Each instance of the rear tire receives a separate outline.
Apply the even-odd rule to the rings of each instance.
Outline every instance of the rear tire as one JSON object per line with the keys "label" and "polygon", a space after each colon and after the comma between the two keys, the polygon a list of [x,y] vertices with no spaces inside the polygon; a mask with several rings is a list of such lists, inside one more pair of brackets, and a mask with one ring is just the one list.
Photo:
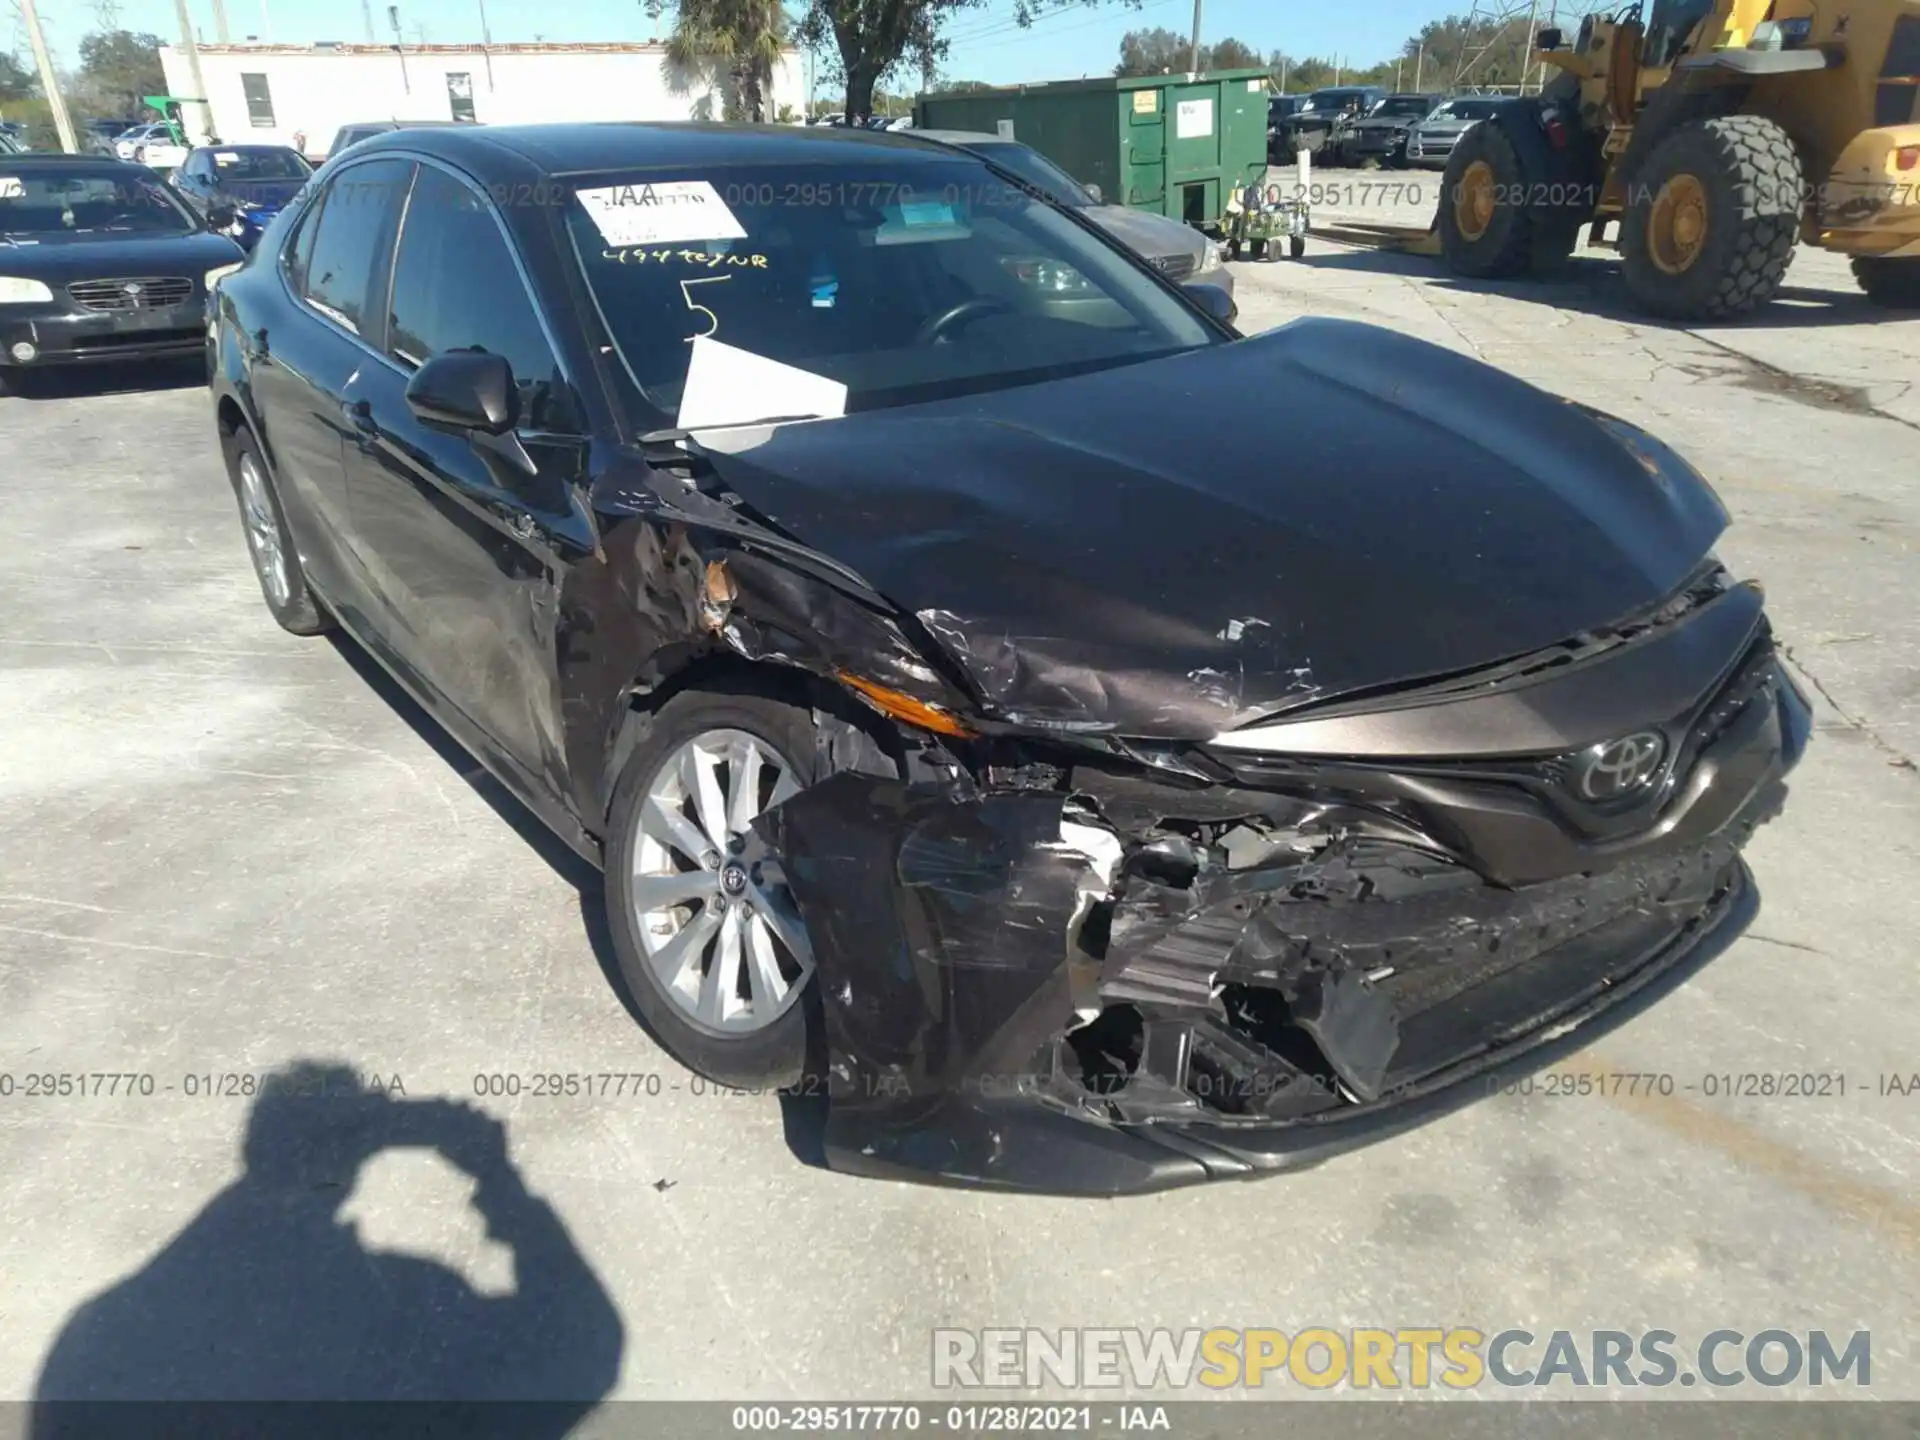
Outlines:
{"label": "rear tire", "polygon": [[1455,145],[1444,170],[1437,221],[1443,254],[1452,272],[1473,279],[1506,279],[1558,268],[1570,257],[1578,231],[1578,219],[1550,220],[1517,201],[1534,193],[1544,179],[1528,173],[1519,152],[1498,119],[1487,119],[1467,130]]}
{"label": "rear tire", "polygon": [[307,586],[295,546],[268,469],[252,432],[243,426],[235,431],[225,447],[229,474],[239,505],[249,554],[266,603],[278,625],[299,636],[318,635],[332,628],[330,618],[321,610]]}
{"label": "rear tire", "polygon": [[[711,829],[729,830],[733,840],[748,832],[729,823],[747,813],[722,802],[705,821],[697,796],[679,779],[688,764],[704,766],[703,757],[740,753],[740,736],[760,745],[794,786],[803,789],[821,779],[812,716],[804,709],[763,693],[684,690],[656,712],[620,774],[610,815],[605,868],[605,899],[616,956],[632,998],[652,1031],[676,1059],[710,1081],[742,1088],[778,1088],[796,1083],[806,1074],[813,979],[811,953],[790,897],[779,884],[727,890],[717,877],[712,892],[644,909],[667,882],[686,876],[689,889],[699,887],[702,868],[718,877],[754,859],[751,836],[737,852],[726,834],[716,844]],[[757,917],[781,946],[760,951],[772,955],[785,991],[761,980],[749,931]],[[729,797],[746,766],[740,760],[703,768],[722,797]],[[705,842],[710,854],[692,858],[686,851]],[[799,945],[788,944],[782,925],[798,935]],[[722,1013],[734,1012],[715,1023],[715,997]],[[777,801],[748,805],[753,814]]]}
{"label": "rear tire", "polygon": [[1851,262],[1853,275],[1868,299],[1875,304],[1890,309],[1920,309],[1920,258],[1856,257]]}
{"label": "rear tire", "polygon": [[1630,294],[1645,311],[1675,321],[1722,319],[1746,313],[1774,298],[1785,280],[1799,229],[1803,182],[1802,163],[1791,137],[1776,122],[1758,115],[1740,114],[1690,122],[1660,140],[1631,180],[1629,202],[1621,229],[1622,275]]}
{"label": "rear tire", "polygon": [[1266,259],[1269,243],[1266,239],[1253,239],[1248,244],[1248,252],[1252,260],[1259,261]]}
{"label": "rear tire", "polygon": [[1289,251],[1291,259],[1299,259],[1304,255],[1306,248],[1305,238],[1300,236],[1292,236],[1289,242]]}

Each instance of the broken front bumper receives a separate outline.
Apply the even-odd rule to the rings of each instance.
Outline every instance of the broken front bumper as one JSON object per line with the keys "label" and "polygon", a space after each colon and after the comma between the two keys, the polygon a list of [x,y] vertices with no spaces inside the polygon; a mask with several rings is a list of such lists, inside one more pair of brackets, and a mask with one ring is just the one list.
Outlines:
{"label": "broken front bumper", "polygon": [[1811,724],[1804,700],[1768,658],[1733,715],[1718,712],[1678,819],[1671,805],[1639,849],[1608,839],[1562,876],[1512,888],[1491,883],[1456,858],[1344,819],[1309,835],[1311,825],[1256,856],[1158,831],[1147,839],[1089,825],[1078,787],[1025,791],[841,773],[774,810],[762,823],[806,918],[814,946],[827,1052],[827,1161],[850,1173],[1106,1196],[1301,1167],[1425,1122],[1582,1046],[1664,994],[1737,938],[1757,911],[1757,894],[1738,852],[1752,829],[1776,811]]}

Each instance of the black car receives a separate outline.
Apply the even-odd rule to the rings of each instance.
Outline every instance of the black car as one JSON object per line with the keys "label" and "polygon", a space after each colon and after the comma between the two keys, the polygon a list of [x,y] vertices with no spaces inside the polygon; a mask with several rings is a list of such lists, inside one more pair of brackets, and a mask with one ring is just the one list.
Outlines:
{"label": "black car", "polygon": [[550,827],[603,870],[611,940],[634,1003],[673,1054],[711,1079],[758,1087],[824,1076],[828,1159],[847,1170],[1106,1194],[1282,1169],[1406,1128],[1569,1053],[1670,989],[1741,934],[1758,903],[1741,847],[1776,807],[1809,735],[1809,708],[1778,660],[1760,594],[1713,558],[1728,515],[1698,473],[1645,431],[1385,328],[1314,318],[1246,339],[1090,225],[949,146],[842,128],[599,125],[421,131],[372,139],[324,171],[219,291],[212,387],[219,436],[268,608],[292,632],[344,628]]}
{"label": "black car", "polygon": [[1408,141],[1414,126],[1429,116],[1440,104],[1443,97],[1429,94],[1390,94],[1382,99],[1348,128],[1343,149],[1343,163],[1361,164],[1369,160],[1397,168],[1406,166]]}
{"label": "black car", "polygon": [[206,300],[212,286],[244,257],[232,240],[216,233],[148,169],[108,158],[50,155],[0,156],[0,384],[28,369],[71,363],[200,354],[206,340]]}
{"label": "black car", "polygon": [[175,187],[201,215],[225,220],[225,232],[245,249],[251,249],[274,216],[293,200],[314,170],[292,147],[272,145],[216,145],[193,149],[172,177]]}
{"label": "black car", "polygon": [[404,129],[448,127],[475,122],[448,120],[416,120],[412,121],[384,120],[380,121],[350,123],[339,128],[336,132],[327,152],[329,160],[354,144],[377,135],[389,134]]}
{"label": "black car", "polygon": [[1352,126],[1384,97],[1386,92],[1378,87],[1328,87],[1308,93],[1297,110],[1276,123],[1270,118],[1270,151],[1277,145],[1282,155],[1288,157],[1301,150],[1327,163],[1345,163],[1344,145]]}

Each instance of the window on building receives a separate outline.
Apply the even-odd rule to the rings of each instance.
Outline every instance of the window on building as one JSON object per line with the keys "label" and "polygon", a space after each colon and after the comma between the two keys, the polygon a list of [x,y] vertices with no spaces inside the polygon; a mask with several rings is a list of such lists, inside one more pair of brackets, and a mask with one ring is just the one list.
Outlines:
{"label": "window on building", "polygon": [[471,74],[464,72],[450,72],[445,76],[452,118],[456,121],[472,122],[476,119]]}
{"label": "window on building", "polygon": [[479,349],[507,358],[520,389],[524,422],[531,430],[571,430],[570,408],[556,362],[510,248],[483,197],[435,167],[422,166],[407,212],[394,269],[389,345],[393,356],[411,369],[448,350]]}
{"label": "window on building", "polygon": [[273,128],[276,122],[272,102],[268,77],[265,73],[242,73],[241,79],[252,128]]}

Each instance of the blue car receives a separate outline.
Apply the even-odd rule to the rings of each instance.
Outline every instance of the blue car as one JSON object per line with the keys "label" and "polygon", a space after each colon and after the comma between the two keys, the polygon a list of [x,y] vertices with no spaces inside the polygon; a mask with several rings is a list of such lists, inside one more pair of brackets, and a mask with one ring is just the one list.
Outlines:
{"label": "blue car", "polygon": [[249,251],[275,216],[297,196],[313,172],[306,160],[292,147],[272,145],[213,145],[192,150],[172,178],[179,193],[214,227]]}

